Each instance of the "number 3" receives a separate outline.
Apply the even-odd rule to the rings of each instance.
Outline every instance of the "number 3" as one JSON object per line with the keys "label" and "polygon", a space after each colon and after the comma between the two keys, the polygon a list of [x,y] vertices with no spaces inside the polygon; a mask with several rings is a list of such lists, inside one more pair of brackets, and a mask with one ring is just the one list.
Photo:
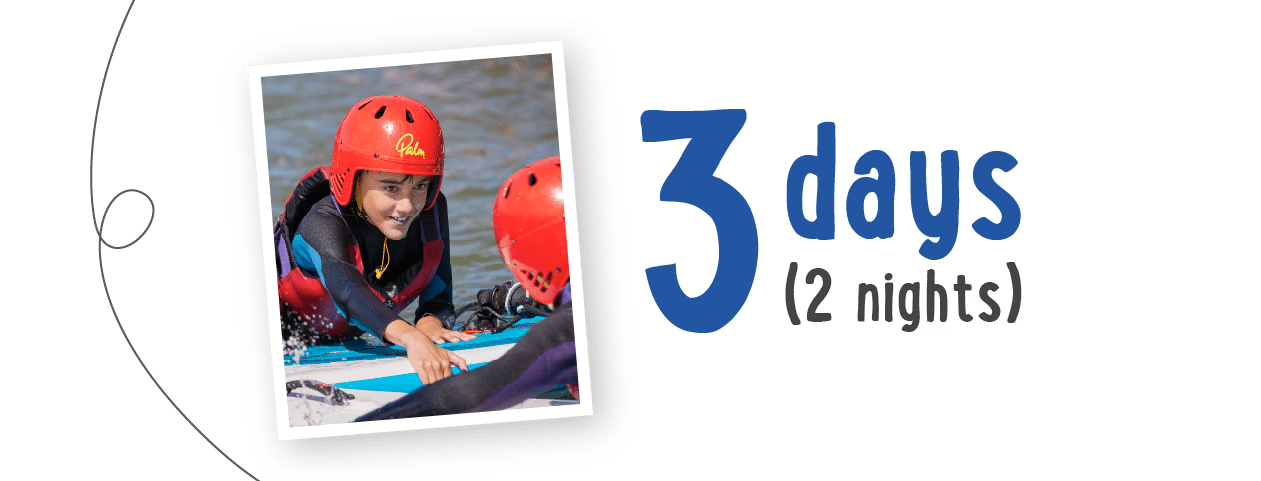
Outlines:
{"label": "number 3", "polygon": [[719,259],[714,278],[705,292],[694,298],[683,293],[678,281],[676,264],[657,266],[646,269],[647,280],[654,300],[667,319],[678,328],[694,333],[711,333],[723,327],[734,318],[748,298],[756,272],[758,252],[757,232],[753,215],[747,201],[734,187],[713,175],[727,149],[743,127],[747,113],[743,109],[706,111],[646,111],[640,116],[643,142],[653,142],[690,139],[678,162],[663,184],[660,197],[662,202],[679,202],[697,206],[714,221],[719,245]]}

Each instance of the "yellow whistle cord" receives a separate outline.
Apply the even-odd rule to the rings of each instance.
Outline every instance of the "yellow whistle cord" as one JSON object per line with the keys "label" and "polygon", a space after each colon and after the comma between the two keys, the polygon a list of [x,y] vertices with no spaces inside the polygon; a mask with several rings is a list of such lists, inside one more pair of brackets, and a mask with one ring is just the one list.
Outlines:
{"label": "yellow whistle cord", "polygon": [[375,270],[375,275],[378,280],[380,279],[388,267],[390,260],[389,261],[388,244],[388,236],[383,242],[383,255],[380,267]]}

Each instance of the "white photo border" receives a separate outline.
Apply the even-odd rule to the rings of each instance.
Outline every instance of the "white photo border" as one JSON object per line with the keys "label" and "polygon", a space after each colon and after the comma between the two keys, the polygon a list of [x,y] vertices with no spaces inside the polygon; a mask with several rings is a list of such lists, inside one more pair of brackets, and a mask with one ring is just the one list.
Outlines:
{"label": "white photo border", "polygon": [[[583,267],[579,253],[582,240],[578,226],[578,202],[575,195],[574,171],[565,70],[564,39],[551,41],[429,51],[328,59],[313,61],[260,64],[247,67],[256,173],[262,243],[262,262],[265,279],[267,323],[271,343],[272,393],[275,397],[277,441],[394,432],[484,424],[520,422],[528,420],[582,417],[593,414],[590,383],[590,358],[586,333],[586,310],[583,286]],[[565,193],[565,231],[569,253],[571,300],[574,311],[574,338],[578,369],[580,403],[542,408],[500,410],[496,412],[438,415],[434,417],[382,420],[374,422],[313,425],[294,427],[289,426],[289,404],[285,389],[284,346],[281,336],[280,304],[277,300],[276,249],[272,243],[271,196],[269,164],[267,160],[267,140],[262,99],[262,78],[290,74],[344,71],[352,69],[411,66],[415,64],[454,62],[507,57],[537,56],[550,53],[556,101],[556,132],[560,145],[561,175]]]}

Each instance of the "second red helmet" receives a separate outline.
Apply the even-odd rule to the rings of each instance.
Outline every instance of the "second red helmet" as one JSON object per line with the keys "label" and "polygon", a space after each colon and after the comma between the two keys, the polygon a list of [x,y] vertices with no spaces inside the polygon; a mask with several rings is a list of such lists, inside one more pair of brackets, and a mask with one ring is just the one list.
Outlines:
{"label": "second red helmet", "polygon": [[493,209],[493,230],[502,258],[517,280],[536,301],[551,305],[570,278],[566,237],[561,169],[559,156],[537,161],[511,175],[500,188]]}

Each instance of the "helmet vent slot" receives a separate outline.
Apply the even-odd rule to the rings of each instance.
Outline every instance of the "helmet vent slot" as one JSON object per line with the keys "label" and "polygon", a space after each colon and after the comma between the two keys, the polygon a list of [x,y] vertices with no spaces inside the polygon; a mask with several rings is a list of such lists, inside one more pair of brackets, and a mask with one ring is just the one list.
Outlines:
{"label": "helmet vent slot", "polygon": [[374,115],[375,120],[376,119],[381,119],[384,114],[386,110],[386,106],[382,106]]}
{"label": "helmet vent slot", "polygon": [[504,197],[504,198],[508,198],[510,193],[511,185],[512,187],[511,183],[505,188]]}
{"label": "helmet vent slot", "polygon": [[431,120],[436,121],[436,119],[432,113],[432,112],[427,109],[426,108],[426,113],[429,117]]}
{"label": "helmet vent slot", "polygon": [[414,119],[410,111],[411,110],[405,110],[405,116],[408,123],[414,123]]}
{"label": "helmet vent slot", "polygon": [[361,110],[372,102],[370,99],[368,102],[366,102],[359,106],[357,110]]}
{"label": "helmet vent slot", "polygon": [[529,177],[528,182],[530,186],[534,186],[537,182],[537,178],[536,177],[532,172]]}

